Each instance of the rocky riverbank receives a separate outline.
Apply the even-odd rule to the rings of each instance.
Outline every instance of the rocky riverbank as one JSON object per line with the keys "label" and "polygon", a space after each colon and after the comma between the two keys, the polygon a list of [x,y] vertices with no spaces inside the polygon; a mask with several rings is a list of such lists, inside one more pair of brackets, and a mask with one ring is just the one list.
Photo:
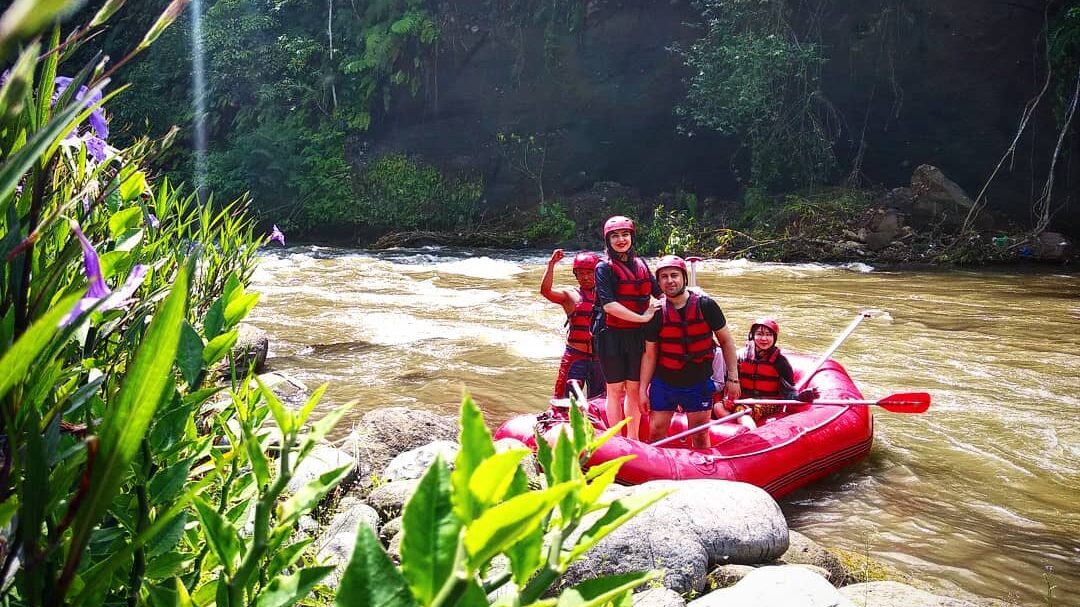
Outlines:
{"label": "rocky riverbank", "polygon": [[[657,481],[634,487],[613,486],[608,490],[613,497],[660,488],[674,488],[673,493],[632,519],[583,555],[564,576],[562,583],[572,585],[599,575],[654,569],[664,572],[660,578],[634,595],[635,606],[789,606],[1005,607],[1012,604],[996,599],[945,596],[906,575],[861,555],[828,549],[789,527],[778,504],[762,489],[743,483],[715,480]],[[359,525],[369,525],[383,543],[392,558],[397,558],[401,537],[401,513],[427,467],[439,455],[452,462],[459,450],[456,418],[402,407],[390,407],[367,412],[343,438],[320,446],[298,469],[291,485],[296,488],[340,465],[350,465],[351,473],[318,509],[316,516],[300,521],[300,528],[312,539],[315,559],[341,569],[349,560]],[[303,403],[305,389],[300,383],[277,376],[268,376],[286,402]],[[528,457],[521,463],[533,487],[543,487],[544,479],[533,457]],[[522,446],[509,438],[496,444],[500,450]],[[327,581],[333,587],[337,575]]]}
{"label": "rocky riverbank", "polygon": [[697,198],[686,191],[645,197],[635,190],[614,182],[603,182],[559,200],[550,200],[533,210],[491,220],[474,230],[451,233],[420,231],[386,234],[374,240],[360,239],[347,244],[384,248],[431,245],[506,248],[550,246],[600,250],[603,244],[599,237],[599,223],[610,214],[626,214],[639,220],[639,250],[649,255],[669,251],[712,258],[743,258],[761,261],[796,262],[867,263],[877,265],[972,265],[1026,263],[1071,264],[1080,252],[1068,236],[1047,228],[1032,232],[985,210],[938,168],[923,164],[914,170],[909,184],[891,189],[828,188],[776,197],[750,196],[742,202]]}

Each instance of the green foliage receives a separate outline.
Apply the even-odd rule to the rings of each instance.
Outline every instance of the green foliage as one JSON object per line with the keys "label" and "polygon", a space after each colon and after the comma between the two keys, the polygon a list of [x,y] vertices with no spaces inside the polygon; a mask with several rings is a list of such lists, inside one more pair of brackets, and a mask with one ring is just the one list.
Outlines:
{"label": "green foliage", "polygon": [[414,161],[401,154],[390,154],[375,161],[357,179],[357,197],[353,200],[325,199],[312,204],[312,212],[341,222],[362,225],[374,230],[459,229],[472,225],[476,218],[477,206],[483,191],[482,184],[477,180],[448,178],[441,173],[437,168]]}
{"label": "green foliage", "polygon": [[1058,105],[1059,120],[1063,119],[1077,81],[1077,75],[1080,70],[1080,6],[1072,6],[1062,9],[1048,27],[1047,38],[1048,59],[1055,82],[1055,89]]}
{"label": "green foliage", "polygon": [[[210,141],[207,157],[206,187],[232,199],[250,191],[256,211],[284,227],[305,228],[328,223],[321,210],[347,204],[358,196],[345,151],[345,133],[365,130],[391,107],[398,95],[416,95],[424,81],[425,67],[440,33],[428,0],[379,0],[352,5],[335,3],[317,5],[301,0],[254,2],[246,0],[214,0],[206,2],[201,24],[206,61],[206,118]],[[166,33],[145,63],[135,68],[128,77],[138,91],[118,108],[119,122],[128,125],[148,124],[155,133],[164,133],[174,122],[190,128],[194,119],[190,56],[191,17],[185,14],[176,30]],[[194,143],[185,140],[176,154],[163,160],[194,181]]]}
{"label": "green foliage", "polygon": [[533,244],[545,242],[559,243],[567,241],[577,233],[577,225],[570,217],[565,206],[558,200],[542,202],[538,207],[537,215],[525,233],[526,240]]}
{"label": "green foliage", "polygon": [[772,190],[821,182],[836,162],[833,155],[834,130],[830,125],[831,112],[819,89],[820,70],[825,60],[818,45],[801,38],[789,25],[790,7],[784,0],[700,0],[697,4],[702,13],[705,29],[702,37],[685,49],[678,49],[691,73],[686,100],[677,110],[684,131],[692,135],[694,128],[705,128],[740,137],[748,150],[749,186]]}
{"label": "green foliage", "polygon": [[[577,406],[571,406],[570,430],[559,435],[553,448],[539,435],[537,456],[547,478],[548,489],[530,490],[520,463],[527,450],[496,452],[490,433],[473,401],[466,395],[461,408],[461,446],[452,473],[441,457],[431,465],[403,512],[400,571],[392,563],[369,528],[361,524],[352,558],[343,577],[337,597],[337,605],[371,604],[413,606],[487,605],[486,594],[498,591],[506,596],[498,604],[515,606],[547,604],[600,605],[627,599],[632,589],[652,578],[652,573],[638,573],[601,577],[564,590],[558,599],[542,599],[574,560],[620,525],[665,495],[661,492],[635,495],[611,501],[602,500],[603,490],[612,483],[624,458],[584,471],[581,465],[612,433],[597,437]],[[500,554],[509,561],[509,573],[495,574],[489,566]]]}
{"label": "green foliage", "polygon": [[635,247],[639,254],[648,255],[660,255],[673,254],[684,255],[702,252],[701,231],[693,214],[684,210],[668,210],[661,204],[655,208],[652,220],[639,228]]}

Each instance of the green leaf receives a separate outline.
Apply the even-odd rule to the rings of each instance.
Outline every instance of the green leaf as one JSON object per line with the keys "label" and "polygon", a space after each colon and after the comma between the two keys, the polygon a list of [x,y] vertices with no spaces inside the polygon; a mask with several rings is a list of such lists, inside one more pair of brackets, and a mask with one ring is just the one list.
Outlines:
{"label": "green leaf", "polygon": [[568,556],[562,558],[562,562],[568,564],[577,558],[622,524],[652,504],[669,494],[674,490],[665,490],[645,493],[636,493],[620,499],[612,503],[601,517],[587,530],[580,537]]}
{"label": "green leaf", "polygon": [[147,32],[144,37],[135,50],[137,52],[141,51],[150,46],[176,19],[182,12],[189,0],[173,0],[170,3]]}
{"label": "green leaf", "polygon": [[[572,431],[574,451],[579,454],[587,448],[588,444],[588,440],[593,434],[591,425],[588,424],[581,410],[578,406],[570,406],[570,418]],[[587,406],[587,403],[580,403],[581,406]]]}
{"label": "green leaf", "polygon": [[200,498],[195,498],[194,503],[207,543],[223,566],[227,574],[232,575],[236,568],[242,549],[236,528],[212,507]]}
{"label": "green leaf", "polygon": [[210,307],[203,321],[203,326],[206,338],[211,340],[219,335],[224,325],[224,298],[218,298]]}
{"label": "green leaf", "polygon": [[640,572],[614,575],[584,581],[569,589],[563,590],[559,597],[557,607],[600,607],[616,599],[623,593],[628,593],[645,582],[658,576],[659,572]]}
{"label": "green leaf", "polygon": [[124,478],[154,415],[162,401],[172,396],[174,383],[172,369],[178,348],[181,327],[185,317],[191,262],[177,272],[173,288],[159,307],[127,368],[119,392],[108,409],[101,428],[99,454],[94,462],[89,491],[74,523],[69,559],[79,559],[92,530],[98,523],[119,491]]}
{"label": "green leaf", "polygon": [[484,422],[482,413],[467,393],[463,397],[460,416],[460,441],[461,448],[455,460],[455,468],[451,475],[451,483],[454,489],[455,510],[464,524],[468,524],[479,515],[479,505],[469,490],[469,481],[481,462],[495,453],[490,432]]}
{"label": "green leaf", "polygon": [[307,596],[314,587],[324,578],[334,570],[333,566],[316,567],[304,568],[293,574],[276,576],[270,583],[258,596],[255,607],[289,607]]}
{"label": "green leaf", "polygon": [[[556,484],[564,482],[578,480],[582,478],[578,456],[568,432],[564,429],[558,433],[555,446],[553,467]],[[570,492],[562,501],[560,505],[561,516],[565,519],[569,519],[577,514],[578,501],[574,492]]]}
{"label": "green leaf", "polygon": [[255,475],[258,487],[263,487],[267,485],[270,479],[270,464],[267,456],[263,449],[262,442],[255,434],[249,422],[245,420],[242,424],[242,429],[245,436],[244,444]]}
{"label": "green leaf", "polygon": [[353,469],[354,463],[348,463],[323,474],[308,483],[283,503],[280,507],[280,524],[292,524],[302,515],[308,512],[318,504],[327,493],[338,485]]}
{"label": "green leaf", "polygon": [[260,294],[256,292],[240,294],[229,301],[224,310],[224,317],[225,327],[232,328],[246,317],[250,311],[254,308],[258,301]]}
{"label": "green leaf", "polygon": [[437,456],[422,478],[413,495],[404,508],[402,524],[403,533],[400,546],[402,572],[407,580],[413,595],[421,604],[430,605],[451,574],[460,539],[461,523],[454,513],[451,496],[450,471],[441,456]]}
{"label": "green leaf", "polygon": [[170,502],[181,493],[188,478],[193,460],[189,458],[177,462],[158,472],[151,478],[148,487],[149,496],[151,504],[165,504]]}
{"label": "green leaf", "polygon": [[203,366],[203,357],[204,345],[202,339],[192,326],[186,322],[182,326],[180,343],[178,348],[177,363],[178,369],[190,388],[195,388]]}
{"label": "green leaf", "polygon": [[[123,201],[134,200],[149,189],[147,184],[146,175],[141,171],[134,171],[123,180],[119,187],[119,193]],[[130,207],[124,211],[135,211],[139,218],[135,225],[140,224],[142,217],[142,209],[138,207]],[[110,220],[110,227],[112,225]]]}
{"label": "green leaf", "polygon": [[295,430],[295,421],[293,413],[286,408],[274,392],[263,383],[257,376],[256,381],[264,398],[265,399],[277,424],[284,437],[290,434]]}
{"label": "green leaf", "polygon": [[478,570],[488,563],[492,558],[535,531],[559,500],[582,485],[582,480],[556,485],[542,491],[531,492],[516,496],[484,512],[472,523],[468,525],[465,534],[465,546],[470,566],[474,570]]}
{"label": "green leaf", "polygon": [[104,24],[118,10],[122,7],[126,0],[107,0],[104,5],[100,8],[91,21],[88,26],[88,28],[94,28]]}
{"label": "green leaf", "polygon": [[305,538],[290,545],[280,550],[272,551],[274,555],[269,566],[268,571],[282,571],[293,566],[296,561],[301,557],[305,549],[314,542],[314,538]]}
{"label": "green leaf", "polygon": [[358,526],[356,543],[350,560],[342,576],[335,599],[335,604],[339,607],[354,607],[360,605],[366,605],[384,607],[418,607],[417,602],[410,592],[407,582],[398,569],[390,559],[378,539],[368,525],[362,524]]}
{"label": "green leaf", "polygon": [[[7,80],[0,88],[0,124],[10,124],[17,119],[26,103],[33,84],[34,71],[40,51],[40,43],[35,42],[21,52],[15,66],[10,69]],[[10,192],[0,192],[0,198],[6,198]]]}
{"label": "green leaf", "polygon": [[312,425],[310,429],[304,434],[304,441],[299,451],[298,457],[298,461],[302,459],[318,444],[323,440],[336,425],[344,415],[351,411],[358,401],[354,400],[346,403],[334,409]]}
{"label": "green leaf", "polygon": [[324,383],[314,391],[300,410],[297,416],[297,422],[298,426],[302,426],[307,423],[308,418],[318,403],[321,399],[329,384]]}
{"label": "green leaf", "polygon": [[130,229],[139,227],[142,221],[142,210],[138,205],[120,210],[109,217],[109,233],[111,238],[115,240],[125,233]]}
{"label": "green leaf", "polygon": [[521,460],[531,452],[527,449],[513,449],[492,456],[481,462],[470,479],[468,486],[470,491],[481,507],[487,507],[501,501],[505,496],[510,487]]}
{"label": "green leaf", "polygon": [[[545,530],[544,525],[540,525],[533,533],[528,535],[517,542],[507,550],[506,554],[510,561],[513,582],[520,588],[524,587],[527,582],[539,568],[543,560],[543,541]],[[523,470],[519,468],[515,471],[510,493],[516,496],[529,492],[528,480]]]}
{"label": "green leaf", "polygon": [[0,42],[6,43],[11,36],[30,36],[36,34],[47,25],[67,11],[75,9],[79,4],[74,0],[17,0],[9,6],[0,19]]}
{"label": "green leaf", "polygon": [[163,529],[158,535],[148,542],[147,547],[147,555],[150,557],[155,557],[162,554],[175,552],[177,546],[184,533],[188,520],[187,512],[178,516]]}
{"label": "green leaf", "polygon": [[603,463],[590,469],[586,477],[589,483],[579,494],[579,499],[583,507],[588,508],[600,498],[603,492],[615,479],[622,464],[636,457],[635,455],[626,455]]}
{"label": "green leaf", "polygon": [[537,431],[534,430],[537,460],[543,470],[548,486],[556,485],[554,465],[554,455],[551,447],[546,438]]}
{"label": "green leaf", "polygon": [[32,325],[0,359],[0,398],[4,397],[15,384],[27,376],[27,372],[32,365],[40,365],[43,361],[36,360],[38,356],[59,330],[59,322],[75,305],[82,296],[81,292],[63,299]]}
{"label": "green leaf", "polygon": [[588,448],[588,452],[594,452],[611,438],[619,433],[628,422],[625,418],[612,427],[589,443]]}
{"label": "green leaf", "polygon": [[195,554],[176,551],[171,551],[149,559],[146,568],[144,575],[149,579],[155,580],[164,579],[170,577],[187,570],[194,561],[196,556]]}
{"label": "green leaf", "polygon": [[231,350],[235,345],[238,338],[238,331],[233,330],[226,333],[221,334],[211,340],[205,347],[202,352],[202,358],[201,363],[208,367],[223,359]]}

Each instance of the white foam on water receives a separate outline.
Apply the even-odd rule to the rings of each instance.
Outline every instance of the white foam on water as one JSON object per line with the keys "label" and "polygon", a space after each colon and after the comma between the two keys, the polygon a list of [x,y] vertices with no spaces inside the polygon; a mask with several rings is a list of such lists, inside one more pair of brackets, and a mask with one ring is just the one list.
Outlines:
{"label": "white foam on water", "polygon": [[436,263],[433,270],[440,273],[453,274],[476,278],[493,279],[508,279],[524,271],[519,265],[511,261],[494,259],[486,256],[482,256],[459,260]]}

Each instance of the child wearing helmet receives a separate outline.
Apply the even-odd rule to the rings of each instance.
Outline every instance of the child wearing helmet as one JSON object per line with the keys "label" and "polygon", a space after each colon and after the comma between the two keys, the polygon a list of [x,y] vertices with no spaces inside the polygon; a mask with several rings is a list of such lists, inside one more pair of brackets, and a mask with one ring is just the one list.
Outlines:
{"label": "child wearing helmet", "polygon": [[623,216],[615,216],[606,220],[603,231],[607,256],[598,263],[596,270],[597,303],[593,323],[593,342],[606,382],[607,399],[605,408],[608,423],[612,424],[629,417],[625,435],[636,440],[642,435],[641,425],[644,409],[640,399],[640,382],[641,358],[644,351],[644,326],[655,314],[659,307],[660,289],[648,267],[634,252],[635,227],[633,221]]}
{"label": "child wearing helmet", "polygon": [[[746,345],[738,352],[738,363],[739,377],[743,397],[762,399],[798,399],[809,403],[817,396],[813,390],[805,390],[797,395],[794,390],[794,374],[789,361],[776,345],[779,334],[779,327],[777,321],[771,318],[760,318],[751,325],[748,333]],[[780,413],[781,405],[752,405],[751,421],[742,422],[749,426],[754,427],[768,417]],[[739,420],[747,420],[747,415]],[[742,406],[734,408],[738,411]]]}
{"label": "child wearing helmet", "polygon": [[555,264],[565,258],[563,249],[555,249],[552,253],[541,281],[540,292],[543,297],[561,306],[566,314],[568,331],[566,344],[554,390],[554,398],[565,398],[569,396],[569,379],[582,380],[586,385],[589,398],[603,394],[605,386],[599,363],[593,351],[591,324],[595,299],[595,269],[600,257],[592,252],[580,252],[573,258],[573,272],[578,282],[578,287],[552,287]]}
{"label": "child wearing helmet", "polygon": [[[726,319],[718,304],[706,294],[688,291],[686,263],[678,256],[671,255],[661,258],[657,265],[656,277],[664,295],[661,311],[645,326],[646,348],[641,371],[641,400],[650,404],[650,439],[658,439],[667,436],[673,414],[679,409],[685,412],[688,429],[707,424],[712,410],[712,395],[719,389],[732,401],[740,397],[740,386],[737,378],[735,343],[726,325]],[[714,362],[718,357],[715,344],[719,344],[719,351],[726,364],[726,378],[722,374],[718,384],[713,380]],[[709,433],[700,432],[691,436],[691,443],[696,449],[709,447]]]}

